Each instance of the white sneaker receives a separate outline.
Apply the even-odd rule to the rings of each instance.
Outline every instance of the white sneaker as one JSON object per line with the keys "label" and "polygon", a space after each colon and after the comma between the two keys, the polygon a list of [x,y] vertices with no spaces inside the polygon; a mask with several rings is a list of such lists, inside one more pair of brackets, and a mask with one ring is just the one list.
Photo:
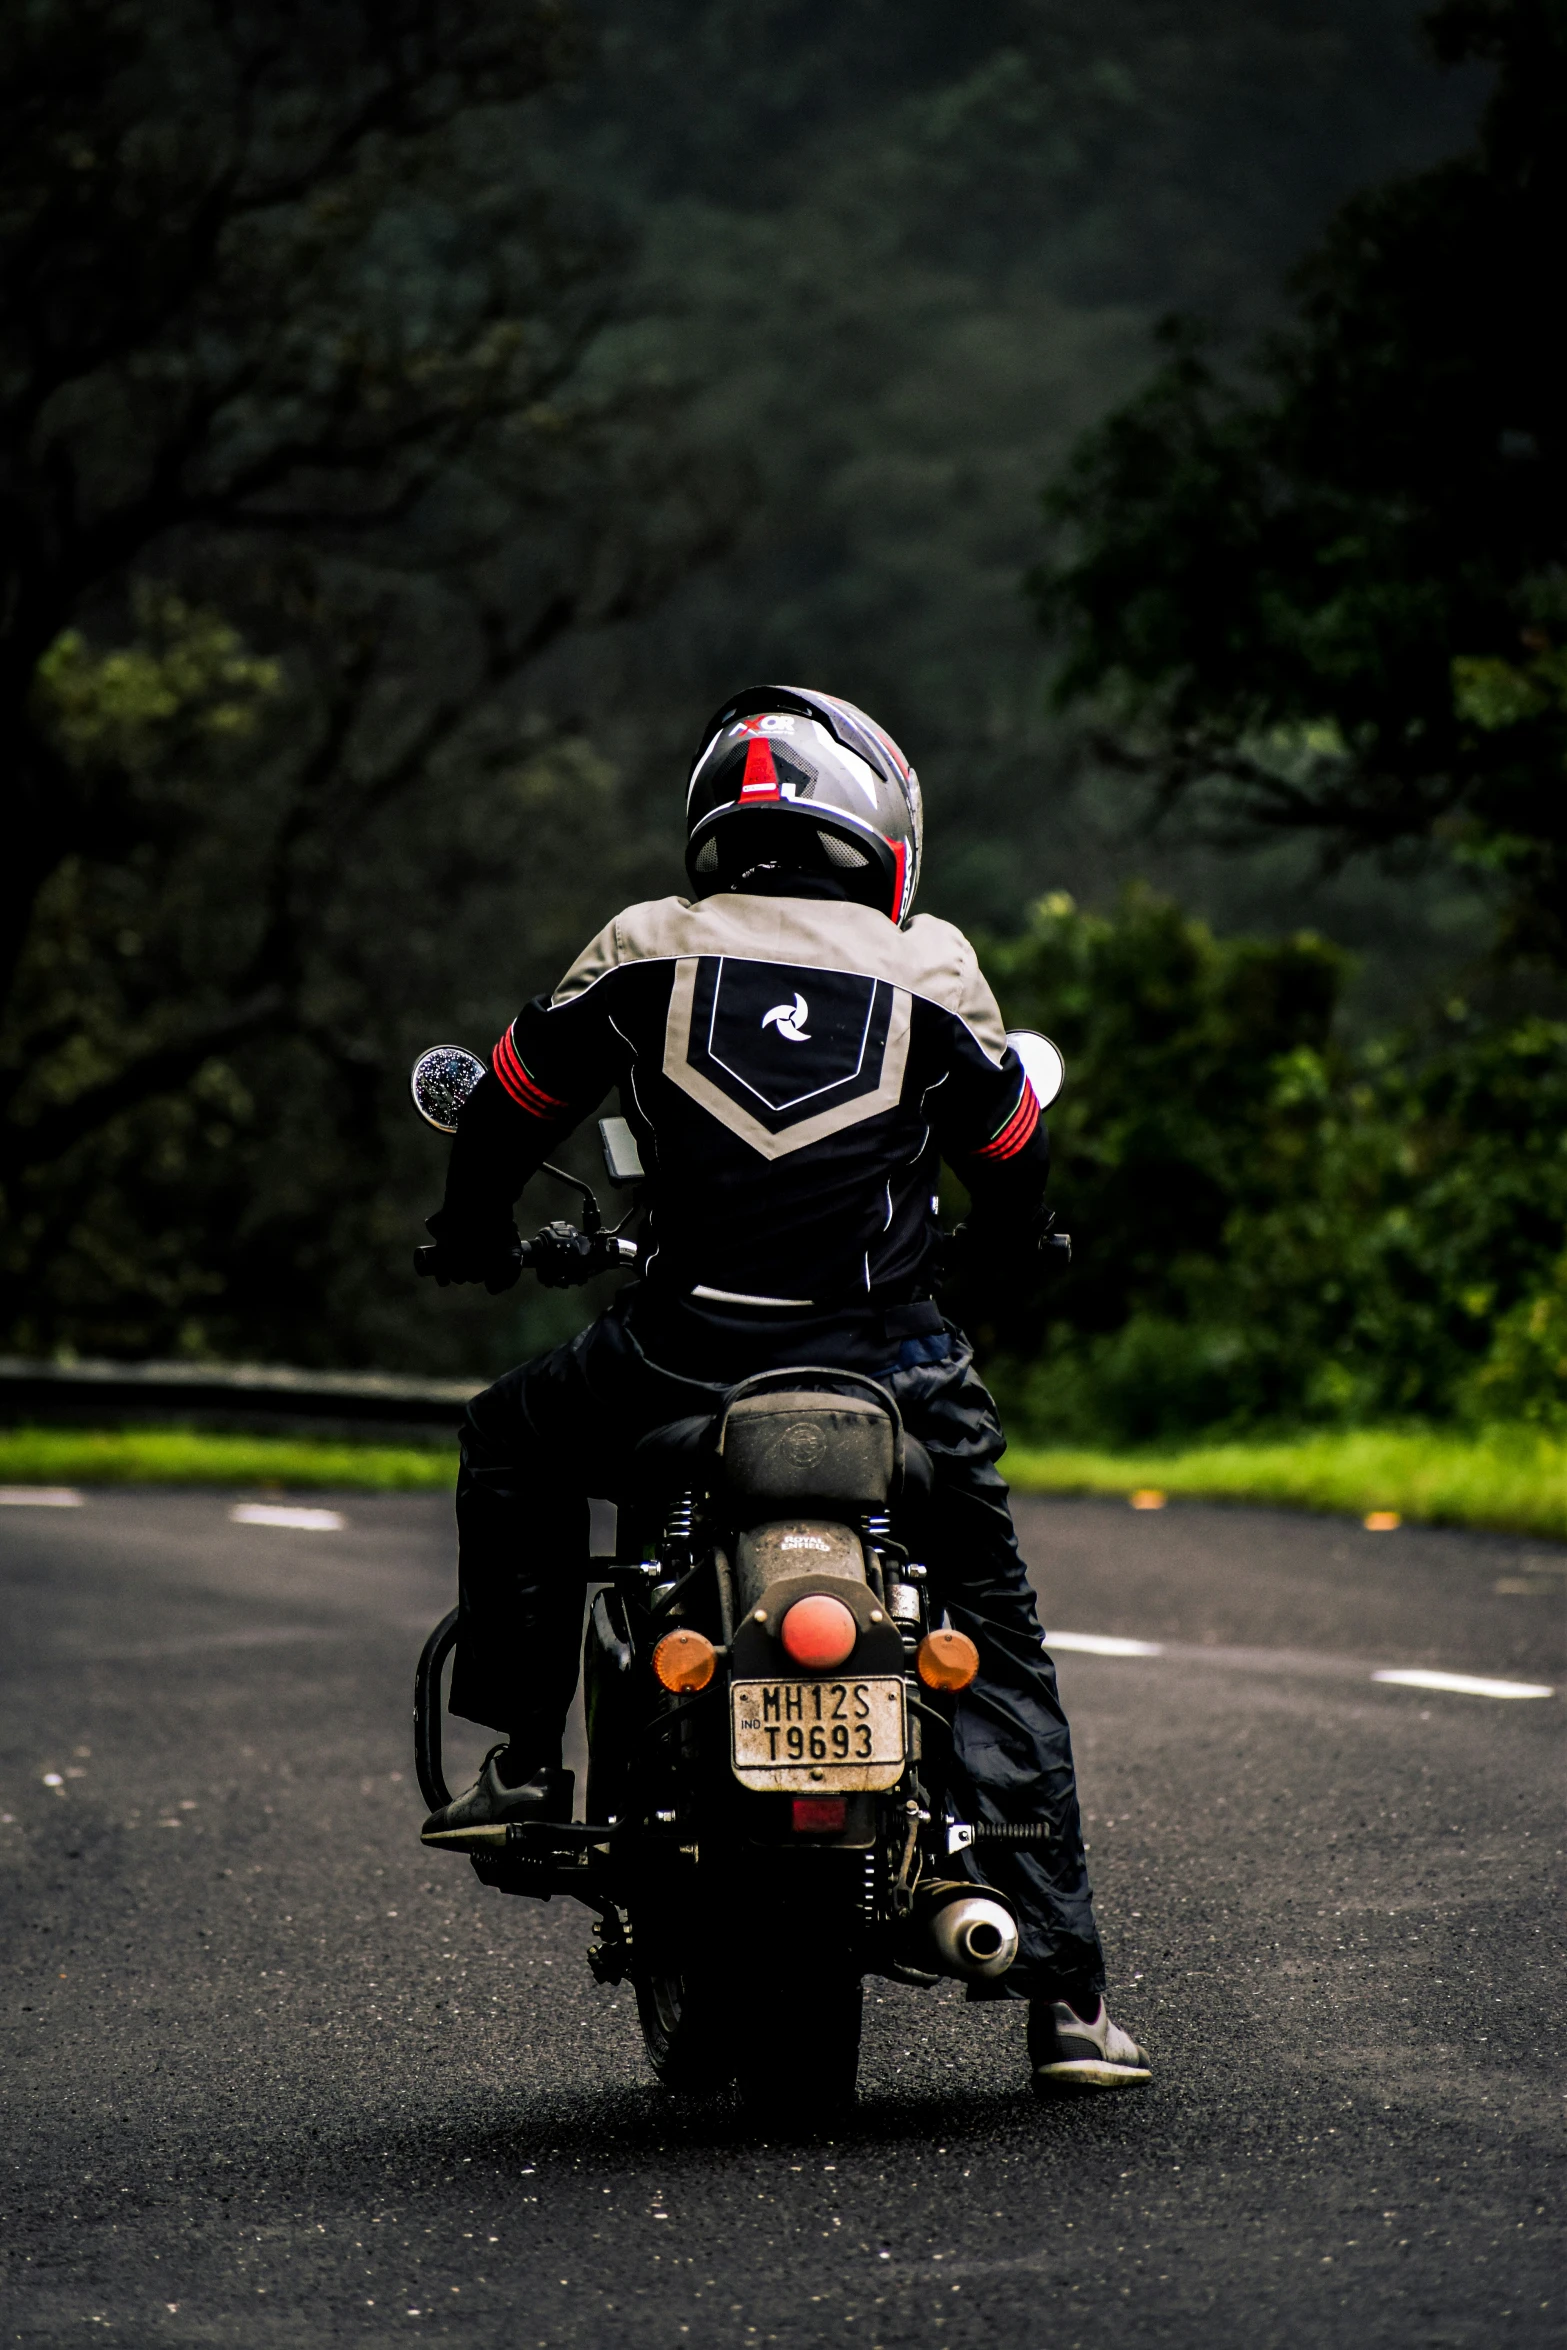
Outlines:
{"label": "white sneaker", "polygon": [[1028,2046],[1035,2087],[1041,2092],[1110,2089],[1147,2082],[1151,2077],[1151,2060],[1145,2050],[1110,2020],[1102,1997],[1094,2021],[1084,2022],[1066,2001],[1032,2000],[1028,2028]]}

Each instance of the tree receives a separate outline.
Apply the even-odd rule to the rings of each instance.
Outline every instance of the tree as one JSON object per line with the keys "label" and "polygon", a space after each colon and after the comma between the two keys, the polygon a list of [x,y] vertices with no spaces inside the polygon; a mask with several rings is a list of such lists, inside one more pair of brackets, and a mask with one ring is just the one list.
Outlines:
{"label": "tree", "polygon": [[1049,1440],[1140,1442],[1213,1427],[1461,1413],[1560,1420],[1567,1407],[1567,1267],[1567,1023],[1532,1016],[1504,1027],[1449,1003],[1437,1035],[1382,1038],[1353,1049],[1334,1031],[1347,958],[1310,933],[1279,940],[1215,936],[1167,902],[1134,888],[1112,914],[1083,912],[1063,895],[1042,901],[1026,934],[991,947],[985,961],[1009,1021],[1048,1028],[1065,1052],[1069,1082],[1051,1114],[1054,1201],[1075,1242],[1072,1264],[1044,1292],[1044,1346],[1035,1305],[1020,1293],[975,1334],[997,1354],[988,1368],[1017,1426]]}
{"label": "tree", "polygon": [[[256,1348],[331,1357],[401,1353],[379,1300],[394,1239],[399,1063],[411,1040],[466,1015],[479,1043],[601,916],[640,846],[574,719],[541,713],[527,681],[562,638],[636,608],[698,549],[711,522],[661,455],[658,406],[635,387],[596,393],[587,363],[616,302],[621,255],[549,204],[531,167],[533,102],[572,65],[575,37],[555,0],[41,0],[0,29],[0,716],[11,767],[0,895],[0,1093],[11,1113],[0,1162],[9,1216],[0,1313],[15,1343]],[[464,971],[464,951],[492,957],[482,987]]]}
{"label": "tree", "polygon": [[1439,58],[1491,61],[1496,83],[1473,151],[1370,190],[1347,204],[1292,280],[1293,318],[1263,343],[1242,380],[1223,376],[1200,329],[1178,320],[1163,330],[1168,359],[1147,390],[1088,434],[1045,497],[1056,544],[1030,580],[1040,619],[1065,639],[1059,699],[1097,702],[1108,758],[1155,779],[1161,806],[1185,800],[1230,838],[1257,828],[1317,834],[1331,855],[1432,843],[1496,875],[1503,891],[1507,953],[1567,965],[1567,357],[1554,292],[1567,216],[1567,11],[1558,0],[1448,0],[1426,21]]}

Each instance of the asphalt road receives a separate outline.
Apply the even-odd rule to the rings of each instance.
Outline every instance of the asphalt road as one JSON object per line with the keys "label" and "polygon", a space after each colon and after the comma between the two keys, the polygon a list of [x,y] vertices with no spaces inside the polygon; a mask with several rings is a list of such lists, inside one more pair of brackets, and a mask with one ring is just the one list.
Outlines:
{"label": "asphalt road", "polygon": [[96,1493],[80,1509],[0,1508],[7,1600],[0,1744],[7,2176],[0,2200],[0,2342],[288,2346],[432,2337],[487,2346],[702,2345],[1188,2346],[1537,2344],[1560,2340],[1564,2277],[1559,2233],[1560,1959],[1548,1909],[1558,1855],[1562,1698],[1508,1701],[1374,1683],[1376,1667],[1427,1667],[1562,1686],[1564,1550],[1251,1511],[1035,1502],[1020,1509],[1052,1627],[1160,1645],[1154,1656],[1061,1651],[1118,2012],[1156,2052],[1151,2090],[1046,2107],[1027,2088],[1021,2009],[872,1985],[858,2116],[829,2143],[760,2143],[730,2104],[673,2102],[645,2070],[630,1996],[587,1975],[587,1912],[486,1893],[462,1862],[424,1856],[406,1734],[412,1657],[449,1591],[447,1511],[427,1498],[344,1498],[345,1530],[315,1533],[230,1523],[231,1495]]}

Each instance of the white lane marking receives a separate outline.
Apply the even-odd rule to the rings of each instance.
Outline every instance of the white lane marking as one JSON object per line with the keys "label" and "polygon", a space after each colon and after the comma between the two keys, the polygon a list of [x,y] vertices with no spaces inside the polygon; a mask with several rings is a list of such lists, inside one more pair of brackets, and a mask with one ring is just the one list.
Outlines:
{"label": "white lane marking", "polygon": [[1054,1631],[1044,1635],[1047,1648],[1118,1657],[1140,1657],[1157,1656],[1163,1654],[1163,1645],[1116,1636],[1062,1631]]}
{"label": "white lane marking", "polygon": [[1544,1699],[1555,1694],[1553,1686],[1517,1683],[1498,1679],[1470,1676],[1420,1669],[1389,1669],[1374,1672],[1371,1677],[1377,1683],[1500,1699]]}
{"label": "white lane marking", "polygon": [[1375,1683],[1505,1700],[1549,1698],[1557,1694],[1553,1686],[1411,1668],[1371,1669],[1369,1675],[1364,1660],[1304,1652],[1198,1646],[1182,1643],[1154,1643],[1107,1635],[1053,1631],[1045,1635],[1046,1648],[1116,1658],[1163,1657],[1168,1661],[1254,1672],[1289,1672],[1358,1680],[1365,1676]]}
{"label": "white lane marking", "polygon": [[27,1506],[65,1508],[84,1506],[84,1495],[75,1489],[65,1487],[31,1486],[0,1486],[0,1506]]}
{"label": "white lane marking", "polygon": [[240,1502],[229,1511],[230,1522],[318,1532],[344,1530],[348,1521],[335,1510]]}

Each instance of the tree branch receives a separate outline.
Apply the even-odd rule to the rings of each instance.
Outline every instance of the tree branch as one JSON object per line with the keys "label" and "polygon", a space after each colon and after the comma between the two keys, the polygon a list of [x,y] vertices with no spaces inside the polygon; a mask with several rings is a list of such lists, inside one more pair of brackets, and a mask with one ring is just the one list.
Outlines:
{"label": "tree branch", "polygon": [[277,1025],[287,1002],[283,988],[270,988],[227,1011],[190,1035],[164,1043],[137,1057],[114,1075],[25,1124],[12,1123],[0,1151],[0,1173],[8,1183],[54,1163],[72,1147],[122,1113],[184,1084],[212,1055]]}

